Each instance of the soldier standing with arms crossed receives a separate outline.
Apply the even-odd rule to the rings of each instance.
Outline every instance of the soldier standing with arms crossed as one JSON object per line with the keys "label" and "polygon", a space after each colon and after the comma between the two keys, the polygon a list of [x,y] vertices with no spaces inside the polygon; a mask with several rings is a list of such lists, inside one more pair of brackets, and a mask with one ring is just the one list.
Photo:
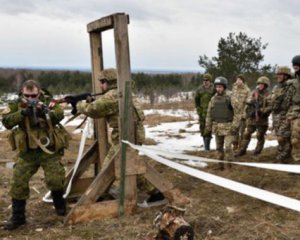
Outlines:
{"label": "soldier standing with arms crossed", "polygon": [[233,85],[231,98],[231,102],[235,112],[234,112],[236,117],[238,118],[237,120],[239,123],[238,131],[234,137],[233,144],[233,150],[237,150],[240,145],[245,129],[246,125],[246,115],[245,111],[246,105],[246,101],[249,96],[250,92],[250,90],[245,82],[245,79],[243,75],[239,75],[236,77],[236,81]]}
{"label": "soldier standing with arms crossed", "polygon": [[200,131],[202,138],[203,136],[204,148],[207,151],[211,150],[210,149],[210,142],[212,137],[210,132],[205,131],[205,123],[207,112],[208,105],[210,100],[214,94],[214,87],[212,83],[212,76],[208,73],[207,73],[203,75],[203,82],[201,86],[196,90],[195,95],[195,104],[198,116],[199,116],[199,119]]}
{"label": "soldier standing with arms crossed", "polygon": [[293,70],[294,68],[295,74],[295,78],[288,83],[289,85],[287,96],[290,102],[290,106],[288,111],[287,118],[289,120],[291,128],[291,135],[292,153],[292,157],[294,161],[300,161],[300,55],[296,55],[292,60]]}
{"label": "soldier standing with arms crossed", "polygon": [[277,83],[274,87],[272,91],[271,99],[272,111],[273,127],[278,143],[278,153],[275,159],[282,162],[286,162],[290,156],[291,152],[291,145],[290,138],[291,134],[290,125],[287,119],[287,114],[289,107],[290,102],[287,97],[287,91],[289,86],[287,83],[288,80],[291,79],[291,72],[289,67],[283,66],[279,66],[276,71]]}
{"label": "soldier standing with arms crossed", "polygon": [[63,191],[65,176],[65,170],[61,163],[61,158],[68,143],[68,135],[62,127],[58,124],[64,117],[63,111],[59,105],[51,101],[51,96],[47,95],[41,88],[38,82],[32,80],[28,80],[22,85],[19,99],[10,103],[3,113],[3,125],[11,131],[9,138],[10,143],[13,149],[18,151],[16,162],[14,166],[11,182],[10,195],[12,198],[12,216],[3,228],[6,230],[13,230],[26,223],[25,210],[26,201],[29,197],[29,181],[41,166],[44,171],[46,185],[51,191],[52,196],[57,215],[62,216],[66,214],[66,204],[63,198]]}

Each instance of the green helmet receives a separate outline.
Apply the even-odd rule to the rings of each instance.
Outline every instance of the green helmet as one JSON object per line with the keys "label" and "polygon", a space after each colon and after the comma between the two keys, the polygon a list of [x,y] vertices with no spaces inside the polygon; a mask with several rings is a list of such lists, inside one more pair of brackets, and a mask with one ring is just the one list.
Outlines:
{"label": "green helmet", "polygon": [[205,74],[203,74],[202,78],[204,79],[202,80],[207,80],[212,81],[212,77],[211,74],[207,73]]}
{"label": "green helmet", "polygon": [[98,78],[98,80],[107,80],[108,82],[112,81],[117,80],[117,73],[116,69],[112,68],[107,69],[103,70],[99,73]]}
{"label": "green helmet", "polygon": [[219,85],[223,85],[225,89],[226,87],[227,89],[228,81],[225,77],[220,76],[216,78],[214,82],[214,86]]}
{"label": "green helmet", "polygon": [[276,70],[276,74],[283,74],[291,76],[291,71],[289,67],[285,66],[278,66]]}
{"label": "green helmet", "polygon": [[270,85],[270,81],[268,77],[264,76],[260,77],[259,77],[257,81],[257,84],[261,84],[259,83],[265,84],[268,88]]}

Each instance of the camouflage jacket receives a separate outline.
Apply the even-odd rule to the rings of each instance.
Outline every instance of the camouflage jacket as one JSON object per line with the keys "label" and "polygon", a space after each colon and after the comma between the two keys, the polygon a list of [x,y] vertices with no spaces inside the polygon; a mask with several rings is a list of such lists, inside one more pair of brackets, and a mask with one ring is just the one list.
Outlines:
{"label": "camouflage jacket", "polygon": [[268,125],[268,118],[272,110],[272,106],[270,105],[269,98],[269,93],[266,88],[262,91],[259,91],[256,89],[252,91],[247,100],[246,115],[247,121],[247,125],[261,125],[263,126]]}
{"label": "camouflage jacket", "polygon": [[285,116],[288,111],[290,102],[289,98],[287,97],[287,93],[289,85],[285,82],[281,83],[276,84],[272,90],[272,93],[270,97],[270,104],[272,107],[273,116],[274,115],[281,115]]}
{"label": "camouflage jacket", "polygon": [[246,111],[245,113],[246,105],[246,101],[250,94],[250,90],[246,84],[240,85],[240,86],[235,83],[234,84],[232,89],[231,102],[236,116],[240,121],[243,117],[245,120],[246,116]]}
{"label": "camouflage jacket", "polygon": [[[232,131],[237,129],[239,125],[238,119],[234,114],[234,110],[232,107],[231,103],[230,102],[230,106],[227,107],[232,109],[230,110],[233,111],[233,120],[229,122],[222,122],[222,123],[214,121],[212,118],[212,109],[214,108],[215,102],[216,97],[218,96],[217,93],[211,98],[211,101],[209,102],[207,114],[206,119],[206,128],[208,132],[212,131],[212,133],[217,135],[220,136],[232,135]],[[221,96],[231,97],[231,92],[227,90],[223,93],[223,95]]]}
{"label": "camouflage jacket", "polygon": [[[47,109],[47,116],[50,116],[48,121],[46,115],[40,108],[36,107],[36,114],[31,116],[24,116],[21,111],[26,109],[26,103],[21,97],[15,101],[10,102],[2,114],[3,115],[2,122],[5,127],[12,130],[8,136],[9,141],[13,150],[17,150],[19,152],[25,152],[29,149],[37,149],[43,147],[49,148],[53,151],[59,151],[64,148],[68,147],[70,137],[66,131],[62,126],[58,126],[59,122],[64,118],[64,113],[62,108],[57,103],[51,104],[51,109]],[[41,94],[38,105],[48,106],[53,97]],[[41,142],[42,139],[47,142]]]}
{"label": "camouflage jacket", "polygon": [[295,119],[300,117],[300,78],[299,76],[294,79],[287,82],[288,86],[288,89],[286,95],[286,101],[289,102],[289,106],[287,117],[290,120]]}
{"label": "camouflage jacket", "polygon": [[[100,118],[105,118],[106,121],[112,129],[111,140],[114,145],[119,144],[119,106],[117,89],[113,88],[102,95],[93,102],[89,103],[90,102],[81,102],[77,103],[78,112],[86,115],[90,117],[95,119]],[[144,139],[144,131],[143,124],[144,116],[143,112],[137,102],[135,98],[133,98],[133,105],[136,116],[135,117],[137,130],[136,134],[136,138],[137,143],[141,144]]]}
{"label": "camouflage jacket", "polygon": [[[26,108],[22,102],[22,98],[21,97],[14,101],[13,101],[9,103],[7,108],[3,111],[2,121],[3,125],[8,129],[11,129],[17,126],[22,129],[26,131],[25,121],[25,117],[20,112]],[[64,113],[62,108],[61,108],[59,104],[55,104],[50,110],[49,112],[49,116],[51,120],[52,125],[54,126],[58,124],[64,117]],[[48,123],[47,125],[45,117],[38,114],[37,118],[38,122],[37,126],[33,124],[33,119],[29,117],[30,127],[31,129],[42,130],[40,131],[48,130],[49,128]],[[52,96],[43,94],[41,94],[40,101],[47,106],[50,102],[52,100]]]}
{"label": "camouflage jacket", "polygon": [[204,88],[202,84],[195,92],[195,106],[200,119],[205,119],[206,117],[208,105],[211,99],[214,94],[214,88],[212,83],[209,88]]}

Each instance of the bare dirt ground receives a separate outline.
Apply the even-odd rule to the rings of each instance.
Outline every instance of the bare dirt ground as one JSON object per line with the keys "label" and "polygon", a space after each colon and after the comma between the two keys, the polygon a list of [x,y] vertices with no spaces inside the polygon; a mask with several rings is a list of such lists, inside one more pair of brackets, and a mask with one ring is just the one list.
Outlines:
{"label": "bare dirt ground", "polygon": [[[218,240],[277,240],[295,240],[300,239],[300,228],[299,213],[246,196],[228,190],[175,171],[164,166],[156,164],[156,168],[191,200],[186,212],[185,219],[193,226],[195,233],[195,239]],[[12,232],[8,232],[0,229],[0,239],[68,239],[72,240],[79,239],[126,239],[131,240],[150,239],[157,231],[152,225],[153,220],[160,208],[143,210],[138,208],[135,215],[107,220],[102,220],[71,226],[62,226],[63,218],[55,215],[52,205],[42,202],[41,198],[47,191],[43,179],[43,174],[40,170],[32,179],[30,183],[31,189],[31,195],[27,205],[27,224]],[[201,170],[217,175],[297,199],[300,199],[300,176],[298,175],[238,166],[227,168],[223,171],[215,170],[215,165],[211,164],[206,168]],[[1,132],[0,138],[0,225],[10,216],[10,197],[8,196],[9,182],[13,169],[7,167],[6,161],[12,161],[14,154],[9,149],[5,136],[8,132]],[[266,148],[258,158],[250,152],[237,160],[247,162],[275,162],[276,148]],[[76,157],[79,141],[78,135],[73,137],[71,148],[66,152],[63,162],[67,168],[71,167]],[[196,151],[187,154],[214,158],[216,153],[212,151],[208,152]],[[155,115],[147,120],[149,124],[155,124]],[[191,104],[184,106],[175,106],[191,109]],[[166,105],[161,108],[169,108],[174,106]],[[160,122],[165,118],[157,116]]]}

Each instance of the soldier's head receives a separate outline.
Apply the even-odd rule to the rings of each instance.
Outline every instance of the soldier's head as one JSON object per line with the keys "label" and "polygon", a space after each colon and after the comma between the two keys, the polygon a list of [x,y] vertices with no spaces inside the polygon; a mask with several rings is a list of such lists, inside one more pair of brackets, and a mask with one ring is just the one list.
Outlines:
{"label": "soldier's head", "polygon": [[39,98],[41,89],[40,85],[37,81],[33,80],[28,80],[24,82],[21,87],[21,91],[20,91],[23,97],[28,99],[30,98],[35,99]]}
{"label": "soldier's head", "polygon": [[289,67],[285,66],[278,66],[276,70],[277,82],[281,83],[282,82],[283,82],[291,78],[291,71]]}
{"label": "soldier's head", "polygon": [[292,65],[296,75],[300,75],[300,55],[297,55],[293,57],[292,61]]}
{"label": "soldier's head", "polygon": [[101,83],[101,87],[102,91],[107,91],[109,89],[118,87],[117,86],[117,73],[116,69],[110,68],[108,69],[106,69],[100,72],[98,76],[98,79]]}
{"label": "soldier's head", "polygon": [[228,84],[228,80],[224,77],[220,76],[216,78],[214,82],[215,89],[217,93],[218,94],[222,94],[225,90],[226,89]]}
{"label": "soldier's head", "polygon": [[203,81],[203,85],[206,87],[209,87],[211,84],[212,78],[211,74],[207,73],[205,73],[205,75],[204,73],[202,77]]}
{"label": "soldier's head", "polygon": [[236,79],[235,83],[239,86],[243,85],[245,82],[245,77],[244,76],[240,74],[241,75],[237,75],[236,78]]}
{"label": "soldier's head", "polygon": [[265,76],[262,76],[258,78],[257,81],[257,89],[261,91],[262,91],[270,86],[270,82],[269,78]]}

